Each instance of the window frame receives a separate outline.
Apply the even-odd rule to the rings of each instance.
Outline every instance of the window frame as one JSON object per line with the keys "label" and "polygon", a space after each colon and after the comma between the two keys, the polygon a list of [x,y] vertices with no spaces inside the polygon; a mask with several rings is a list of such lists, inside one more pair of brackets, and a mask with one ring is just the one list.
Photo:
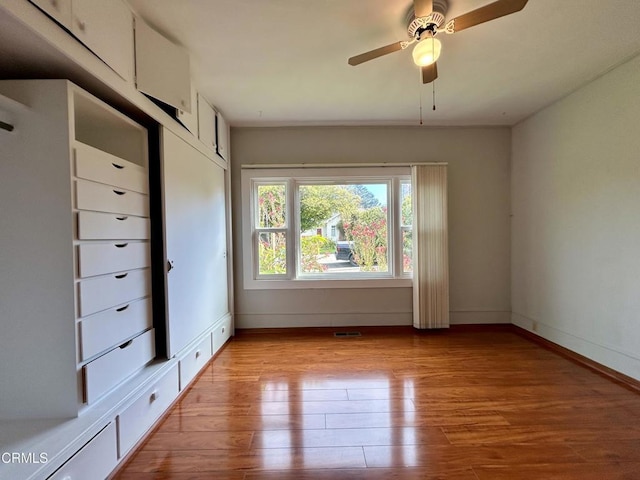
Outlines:
{"label": "window frame", "polygon": [[[290,248],[285,248],[285,273],[281,274],[261,274],[259,262],[259,241],[261,233],[284,233],[287,246],[291,240],[290,236],[291,212],[291,204],[289,196],[289,192],[291,188],[291,183],[289,179],[280,179],[274,178],[273,180],[261,179],[256,179],[252,180],[251,194],[252,196],[251,204],[252,240],[252,250],[251,257],[253,260],[253,266],[254,276],[256,280],[268,280],[279,279],[284,280],[291,279],[292,275],[290,267]],[[259,207],[257,203],[258,196],[255,194],[260,186],[275,186],[282,185],[285,187],[285,221],[283,227],[259,227]]]}
{"label": "window frame", "polygon": [[[404,241],[404,232],[411,232],[413,237],[413,218],[411,225],[405,225],[402,220],[402,205],[403,201],[402,192],[402,188],[403,184],[407,184],[411,189],[412,194],[413,192],[413,185],[410,177],[408,180],[400,179],[399,182],[397,192],[398,197],[397,201],[398,213],[398,236],[397,240],[399,246],[396,252],[399,256],[398,260],[401,277],[413,278],[413,267],[411,272],[405,272],[404,269],[403,247]],[[411,257],[413,266],[413,246],[412,249],[412,253]]]}
{"label": "window frame", "polygon": [[[242,215],[243,245],[242,244],[244,289],[338,288],[405,287],[412,286],[412,273],[402,272],[402,245],[400,187],[402,183],[410,183],[410,169],[406,167],[363,167],[356,168],[335,166],[331,168],[258,168],[242,169],[242,209],[250,215]],[[301,271],[300,203],[300,185],[340,185],[368,184],[387,183],[387,242],[388,272],[359,272],[352,275],[345,274],[305,273]],[[258,228],[257,191],[258,185],[274,185],[285,184],[285,228]],[[286,253],[286,274],[259,274],[258,241],[260,232],[285,232],[287,248]]]}

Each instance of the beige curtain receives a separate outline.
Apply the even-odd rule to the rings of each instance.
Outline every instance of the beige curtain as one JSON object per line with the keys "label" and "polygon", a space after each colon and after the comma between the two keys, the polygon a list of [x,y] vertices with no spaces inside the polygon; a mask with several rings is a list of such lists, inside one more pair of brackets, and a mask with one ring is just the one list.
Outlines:
{"label": "beige curtain", "polygon": [[449,328],[449,280],[448,257],[447,192],[447,165],[421,165],[412,167],[413,240],[413,326],[418,329]]}

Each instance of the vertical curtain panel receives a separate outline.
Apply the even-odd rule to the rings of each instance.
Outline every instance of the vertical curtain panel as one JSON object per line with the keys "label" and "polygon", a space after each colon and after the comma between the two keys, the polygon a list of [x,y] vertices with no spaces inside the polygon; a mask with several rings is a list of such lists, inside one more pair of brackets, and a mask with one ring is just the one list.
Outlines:
{"label": "vertical curtain panel", "polygon": [[412,167],[413,244],[413,326],[418,329],[449,328],[449,282],[448,249],[447,192],[447,165],[420,165]]}

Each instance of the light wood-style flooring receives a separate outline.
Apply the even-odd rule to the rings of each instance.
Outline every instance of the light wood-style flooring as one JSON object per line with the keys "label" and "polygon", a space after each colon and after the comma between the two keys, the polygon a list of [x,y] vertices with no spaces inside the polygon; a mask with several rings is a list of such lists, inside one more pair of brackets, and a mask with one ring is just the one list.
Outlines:
{"label": "light wood-style flooring", "polygon": [[399,480],[547,480],[556,479],[605,480],[640,479],[640,394],[520,336],[509,328],[472,329],[457,328],[435,333],[420,333],[405,328],[361,330],[362,338],[334,338],[333,330],[317,329],[263,333],[239,332],[187,391],[164,420],[117,474],[117,480],[173,479],[178,480],[308,480]]}

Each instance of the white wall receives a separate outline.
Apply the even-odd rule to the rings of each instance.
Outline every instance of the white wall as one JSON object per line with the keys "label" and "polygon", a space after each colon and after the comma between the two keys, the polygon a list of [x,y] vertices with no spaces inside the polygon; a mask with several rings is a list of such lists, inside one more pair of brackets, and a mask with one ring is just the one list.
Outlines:
{"label": "white wall", "polygon": [[[241,220],[240,169],[242,164],[340,163],[449,161],[450,270],[452,323],[508,323],[510,319],[510,225],[509,220],[510,128],[350,127],[305,127],[301,128],[232,128],[233,171],[234,267],[236,272],[242,272],[243,265]],[[284,290],[244,290],[241,275],[235,275],[236,328],[301,326],[372,325],[411,324],[412,299],[410,288]]]}
{"label": "white wall", "polygon": [[514,323],[636,379],[640,379],[640,92],[640,57],[637,57],[513,128],[512,183],[512,303]]}

